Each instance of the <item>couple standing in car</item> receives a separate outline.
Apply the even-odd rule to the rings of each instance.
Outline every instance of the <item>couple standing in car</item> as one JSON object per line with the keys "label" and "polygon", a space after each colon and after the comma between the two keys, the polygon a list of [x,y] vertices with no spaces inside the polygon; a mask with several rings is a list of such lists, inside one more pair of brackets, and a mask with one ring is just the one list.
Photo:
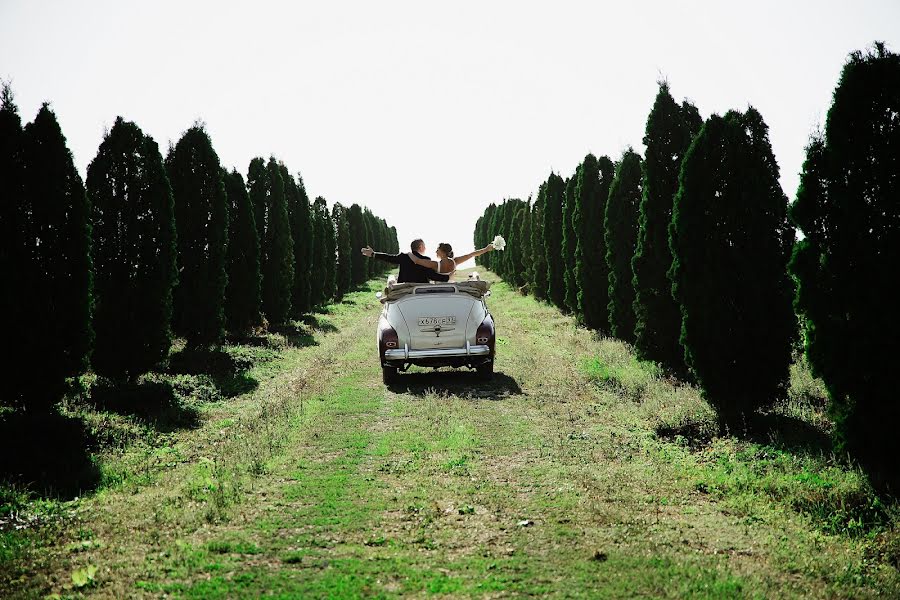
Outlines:
{"label": "couple standing in car", "polygon": [[456,271],[457,265],[494,249],[492,244],[468,254],[455,258],[451,245],[444,243],[438,245],[436,252],[439,261],[432,261],[430,257],[423,255],[426,251],[424,240],[416,239],[411,242],[411,252],[395,254],[391,254],[376,252],[370,247],[366,247],[361,250],[363,255],[369,257],[399,265],[398,283],[426,283],[430,281],[447,282]]}

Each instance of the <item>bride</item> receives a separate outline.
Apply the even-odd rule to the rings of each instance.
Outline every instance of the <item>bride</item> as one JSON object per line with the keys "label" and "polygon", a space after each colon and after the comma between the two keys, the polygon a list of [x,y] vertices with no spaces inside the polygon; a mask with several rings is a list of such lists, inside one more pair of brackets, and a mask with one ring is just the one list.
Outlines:
{"label": "bride", "polygon": [[414,263],[433,270],[439,274],[451,276],[455,273],[458,264],[461,264],[470,259],[494,250],[494,245],[490,244],[484,248],[480,249],[459,257],[455,259],[451,245],[446,243],[440,243],[436,250],[436,254],[439,260],[435,261],[422,258],[411,252],[407,254]]}

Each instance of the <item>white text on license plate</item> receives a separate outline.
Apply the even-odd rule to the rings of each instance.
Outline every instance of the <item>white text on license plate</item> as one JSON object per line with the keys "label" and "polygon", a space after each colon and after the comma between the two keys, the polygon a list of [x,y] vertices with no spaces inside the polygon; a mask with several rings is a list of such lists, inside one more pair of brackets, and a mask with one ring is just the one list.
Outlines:
{"label": "white text on license plate", "polygon": [[456,323],[456,316],[443,316],[441,317],[420,317],[418,320],[418,326],[430,326],[428,327],[452,325]]}

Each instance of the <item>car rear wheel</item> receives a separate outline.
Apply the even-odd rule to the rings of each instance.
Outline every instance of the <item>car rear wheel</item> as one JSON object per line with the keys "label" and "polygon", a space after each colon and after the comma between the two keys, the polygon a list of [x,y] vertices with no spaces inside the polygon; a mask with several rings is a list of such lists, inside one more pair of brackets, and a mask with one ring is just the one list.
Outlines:
{"label": "car rear wheel", "polygon": [[490,381],[493,377],[493,371],[494,361],[492,360],[475,367],[476,369],[478,378],[484,381]]}
{"label": "car rear wheel", "polygon": [[397,382],[398,378],[399,378],[398,369],[395,367],[382,366],[383,382],[386,386]]}

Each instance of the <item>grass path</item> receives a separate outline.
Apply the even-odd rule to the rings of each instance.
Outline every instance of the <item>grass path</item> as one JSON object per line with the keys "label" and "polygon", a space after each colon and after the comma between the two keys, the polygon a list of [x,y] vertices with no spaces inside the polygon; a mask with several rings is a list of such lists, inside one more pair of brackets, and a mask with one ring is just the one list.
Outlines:
{"label": "grass path", "polygon": [[[677,431],[702,431],[710,413],[694,390],[657,377],[651,368],[637,364],[621,343],[595,338],[554,309],[517,294],[498,283],[490,302],[499,329],[497,377],[489,386],[477,382],[470,372],[409,372],[390,390],[382,386],[372,336],[379,308],[369,292],[357,294],[322,320],[333,330],[316,333],[316,344],[290,351],[256,391],[210,408],[199,429],[183,433],[149,462],[144,479],[111,487],[76,504],[77,518],[67,538],[40,550],[42,568],[23,589],[102,597],[169,596],[190,598],[455,596],[506,597],[545,595],[573,597],[795,597],[898,596],[900,581],[885,545],[887,508],[855,509],[848,504],[867,492],[858,474],[803,446],[719,439],[703,441],[659,435],[668,426]],[[71,590],[71,572],[96,567],[91,585]]]}

